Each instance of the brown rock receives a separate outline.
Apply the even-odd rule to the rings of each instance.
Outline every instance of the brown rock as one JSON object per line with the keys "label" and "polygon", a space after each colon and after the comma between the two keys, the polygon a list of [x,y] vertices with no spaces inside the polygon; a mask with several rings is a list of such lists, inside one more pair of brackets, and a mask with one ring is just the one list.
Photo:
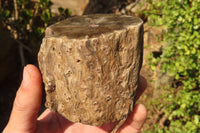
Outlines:
{"label": "brown rock", "polygon": [[53,111],[57,111],[66,118],[74,122],[79,122],[91,125],[100,126],[103,124],[117,121],[121,121],[114,131],[122,124],[132,110],[134,105],[136,92],[138,87],[138,80],[140,69],[142,64],[143,44],[143,23],[141,19],[135,17],[103,14],[99,14],[97,15],[77,16],[57,23],[51,26],[46,29],[46,35],[41,46],[40,51],[38,55],[39,65],[45,85],[45,90],[47,95],[46,100],[46,106]]}
{"label": "brown rock", "polygon": [[123,0],[89,0],[89,2],[87,6],[87,8],[85,8],[84,14],[88,14],[101,13],[114,13],[117,8],[121,8],[124,2]]}
{"label": "brown rock", "polygon": [[70,9],[71,13],[72,11],[72,15],[83,15],[83,14],[85,11],[89,3],[89,0],[50,0],[54,3],[53,4],[51,7],[52,12],[55,13],[59,13],[58,10],[59,7],[67,8]]}
{"label": "brown rock", "polygon": [[51,7],[52,12],[58,14],[58,8],[61,7],[70,9],[70,10],[72,13],[72,15],[81,15],[86,14],[103,13],[112,13],[117,9],[115,8],[120,8],[121,6],[124,2],[123,0],[51,0],[53,4]]}
{"label": "brown rock", "polygon": [[147,8],[147,2],[146,4],[145,0],[135,0],[135,2],[133,2],[126,6],[125,10],[126,14],[133,16],[139,17],[143,19],[144,20],[148,19],[146,17],[142,12],[143,11]]}

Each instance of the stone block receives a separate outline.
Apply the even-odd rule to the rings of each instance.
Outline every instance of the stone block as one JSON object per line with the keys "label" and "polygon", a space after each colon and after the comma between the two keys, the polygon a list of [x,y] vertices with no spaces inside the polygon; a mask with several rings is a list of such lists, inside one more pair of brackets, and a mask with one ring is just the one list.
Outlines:
{"label": "stone block", "polygon": [[125,121],[130,112],[132,112],[134,106],[136,93],[137,91],[139,74],[142,63],[143,47],[143,23],[141,19],[134,17],[122,15],[106,14],[97,14],[93,15],[76,16],[57,23],[47,28],[45,37],[43,40],[38,56],[39,65],[45,85],[46,97],[46,107],[54,111],[58,112],[67,119],[73,122],[80,122],[86,124],[97,126],[101,126],[102,124],[120,121],[113,132]]}

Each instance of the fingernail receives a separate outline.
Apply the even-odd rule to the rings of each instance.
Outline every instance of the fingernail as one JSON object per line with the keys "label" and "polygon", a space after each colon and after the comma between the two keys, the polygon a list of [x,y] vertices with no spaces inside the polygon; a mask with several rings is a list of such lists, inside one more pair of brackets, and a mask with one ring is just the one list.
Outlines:
{"label": "fingernail", "polygon": [[22,83],[23,87],[29,86],[28,85],[30,81],[30,76],[31,76],[28,70],[27,71],[27,66],[25,66],[23,72],[23,79]]}

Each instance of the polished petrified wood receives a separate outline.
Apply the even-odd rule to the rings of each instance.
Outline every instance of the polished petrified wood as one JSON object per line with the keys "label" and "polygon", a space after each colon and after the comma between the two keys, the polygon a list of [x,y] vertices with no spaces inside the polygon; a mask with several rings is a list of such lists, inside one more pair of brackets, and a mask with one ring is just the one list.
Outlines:
{"label": "polished petrified wood", "polygon": [[76,16],[57,23],[47,28],[45,34],[38,56],[39,65],[45,85],[46,97],[46,107],[54,111],[58,112],[67,119],[73,122],[79,122],[91,125],[100,126],[103,124],[118,121],[120,121],[118,125],[113,131],[114,132],[124,121],[132,110],[135,102],[135,96],[137,91],[139,74],[142,63],[143,47],[143,23],[141,19],[134,17],[121,15],[107,14],[97,14],[93,15]]}

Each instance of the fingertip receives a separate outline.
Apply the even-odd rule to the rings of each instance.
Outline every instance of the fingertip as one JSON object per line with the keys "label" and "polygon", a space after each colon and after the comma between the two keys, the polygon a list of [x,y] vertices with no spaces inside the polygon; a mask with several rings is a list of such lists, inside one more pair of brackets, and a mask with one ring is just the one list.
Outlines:
{"label": "fingertip", "polygon": [[23,78],[20,89],[25,91],[29,89],[30,89],[30,85],[38,86],[38,88],[42,88],[42,78],[39,70],[36,66],[29,64],[28,65],[24,67],[23,74]]}
{"label": "fingertip", "polygon": [[147,116],[147,112],[146,107],[142,104],[136,104],[133,111],[130,115],[127,120],[128,124],[134,123],[133,122],[133,121],[136,122],[144,121],[145,120]]}
{"label": "fingertip", "polygon": [[31,77],[35,80],[37,81],[35,82],[39,81],[41,84],[42,79],[41,74],[39,70],[36,66],[29,64],[27,66],[26,65],[24,69],[30,73],[31,73]]}
{"label": "fingertip", "polygon": [[135,106],[133,112],[130,114],[123,126],[119,129],[120,133],[135,132],[135,133],[139,132],[143,125],[147,117],[147,112],[146,107],[142,104],[138,104],[136,105]]}
{"label": "fingertip", "polygon": [[147,110],[145,106],[146,105],[141,104],[137,104],[134,109],[133,114],[133,120],[137,122],[145,121],[147,116]]}
{"label": "fingertip", "polygon": [[132,117],[129,122],[131,127],[137,130],[140,130],[142,127],[147,117],[147,112],[146,107],[142,104],[137,104],[135,107],[133,112],[132,113]]}

